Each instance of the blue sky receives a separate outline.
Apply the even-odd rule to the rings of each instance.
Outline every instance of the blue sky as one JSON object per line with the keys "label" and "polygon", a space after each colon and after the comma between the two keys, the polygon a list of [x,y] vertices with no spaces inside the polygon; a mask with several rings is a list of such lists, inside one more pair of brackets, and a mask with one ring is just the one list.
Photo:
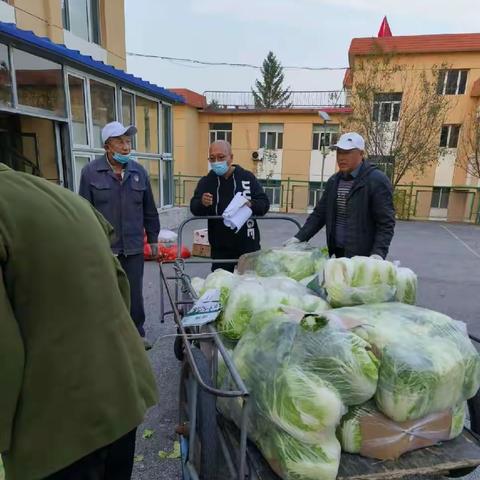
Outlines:
{"label": "blue sky", "polygon": [[[224,62],[245,63],[260,65],[269,50],[273,51],[284,65],[301,66],[329,66],[342,67],[348,64],[347,52],[351,39],[356,37],[376,36],[383,16],[387,15],[393,35],[480,32],[478,0],[214,0],[125,0],[127,52]],[[254,69],[228,67],[200,66],[178,62],[127,56],[127,63],[129,71],[161,86],[190,88],[201,93],[206,90],[249,90],[261,73]],[[296,70],[285,70],[286,83],[294,90],[325,90],[340,89],[343,72],[316,72]]]}

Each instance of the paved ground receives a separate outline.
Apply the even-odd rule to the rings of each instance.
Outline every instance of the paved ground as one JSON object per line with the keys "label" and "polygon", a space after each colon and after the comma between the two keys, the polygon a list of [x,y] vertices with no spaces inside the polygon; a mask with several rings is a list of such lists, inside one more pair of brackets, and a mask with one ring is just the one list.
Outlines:
{"label": "paved ground", "polygon": [[[480,227],[463,225],[420,222],[398,222],[389,258],[401,261],[403,265],[413,268],[420,277],[419,305],[435,309],[467,322],[470,332],[480,337]],[[158,318],[159,298],[159,281],[157,266],[148,262],[145,275],[145,293],[148,318],[147,335],[155,344],[150,356],[157,378],[161,397],[159,405],[150,411],[145,423],[139,430],[137,445],[138,460],[135,466],[133,480],[176,480],[181,478],[178,459],[159,459],[158,451],[171,451],[176,437],[174,431],[177,418],[177,389],[179,364],[173,354],[173,322],[171,318],[161,325]],[[295,227],[285,222],[263,221],[261,225],[263,246],[276,246],[294,234]],[[193,229],[202,228],[202,222],[196,221],[185,230],[185,244],[190,247]],[[209,270],[207,266],[196,266],[190,270],[193,275],[205,276]],[[324,234],[320,233],[311,243],[321,245],[325,243]],[[145,429],[154,430],[153,436],[148,439],[141,438]],[[305,216],[297,215],[297,219],[302,223]]]}

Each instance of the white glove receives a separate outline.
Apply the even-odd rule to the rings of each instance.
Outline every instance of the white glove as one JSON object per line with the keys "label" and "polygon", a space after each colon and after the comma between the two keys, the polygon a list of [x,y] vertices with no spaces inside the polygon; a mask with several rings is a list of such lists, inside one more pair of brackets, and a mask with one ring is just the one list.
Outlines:
{"label": "white glove", "polygon": [[157,243],[154,243],[150,244],[152,255],[153,258],[157,258],[158,256],[158,245]]}
{"label": "white glove", "polygon": [[294,236],[283,243],[284,248],[285,247],[294,245],[300,243],[300,240]]}
{"label": "white glove", "polygon": [[371,256],[370,254],[370,258],[378,260],[384,260],[380,255],[376,254],[372,254]]}

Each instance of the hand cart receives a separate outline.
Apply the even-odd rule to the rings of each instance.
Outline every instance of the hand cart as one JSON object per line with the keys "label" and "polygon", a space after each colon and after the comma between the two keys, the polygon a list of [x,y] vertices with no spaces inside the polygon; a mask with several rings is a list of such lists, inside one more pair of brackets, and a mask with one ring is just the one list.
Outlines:
{"label": "hand cart", "polygon": [[[160,319],[163,323],[166,316],[172,313],[179,335],[175,344],[175,354],[182,362],[179,393],[179,424],[177,428],[180,444],[183,480],[279,480],[254,444],[247,440],[247,408],[249,392],[237,371],[225,345],[214,326],[210,325],[186,329],[181,324],[183,312],[198,299],[186,270],[189,264],[235,263],[239,260],[187,259],[178,258],[172,262],[159,263],[160,285],[164,290],[171,310],[166,311],[164,295],[160,299]],[[337,480],[383,480],[410,477],[427,479],[443,476],[457,478],[468,474],[480,464],[480,393],[468,401],[470,424],[458,438],[438,445],[407,453],[395,461],[380,461],[343,453]],[[217,410],[217,399],[221,397],[242,403],[242,414],[239,428],[224,417]],[[218,361],[221,356],[231,378],[232,390],[219,389],[216,384]],[[181,249],[184,228],[189,222],[200,220],[223,219],[219,216],[189,217],[178,228],[178,253]],[[300,228],[299,222],[291,217],[278,215],[255,218],[262,220],[290,221]],[[167,276],[166,267],[173,266],[173,276]],[[480,344],[480,339],[470,336],[473,341]]]}

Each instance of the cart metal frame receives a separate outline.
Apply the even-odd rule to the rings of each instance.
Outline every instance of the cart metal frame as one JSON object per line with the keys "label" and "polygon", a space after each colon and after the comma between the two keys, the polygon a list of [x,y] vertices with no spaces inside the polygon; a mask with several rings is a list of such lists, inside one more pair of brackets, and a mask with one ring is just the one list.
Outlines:
{"label": "cart metal frame", "polygon": [[[227,466],[233,479],[244,480],[247,472],[247,407],[249,394],[248,390],[235,367],[231,358],[213,326],[207,325],[201,329],[197,328],[192,332],[188,331],[183,327],[180,309],[192,304],[198,298],[192,287],[189,275],[185,271],[187,264],[237,263],[238,259],[215,259],[191,258],[187,259],[177,258],[174,262],[164,262],[173,266],[174,276],[167,276],[164,270],[164,264],[159,264],[160,283],[162,291],[160,298],[160,322],[164,323],[166,315],[172,314],[182,340],[185,357],[192,371],[195,380],[189,386],[189,397],[192,401],[189,405],[189,412],[190,426],[188,434],[188,445],[194,445],[196,432],[198,387],[216,397],[233,398],[242,398],[242,412],[240,430],[240,437],[238,457],[235,461],[228,450],[227,441],[219,427],[218,429],[219,441]],[[234,390],[225,390],[212,387],[205,382],[200,373],[195,361],[192,351],[191,339],[211,343],[214,349],[212,371],[212,378],[216,379],[218,353],[220,354],[227,368],[234,386]],[[181,252],[184,227],[191,222],[201,220],[223,220],[223,216],[197,216],[185,219],[178,227],[177,252]],[[273,216],[251,217],[255,220],[264,221],[286,221],[292,223],[300,230],[301,225],[295,218],[281,215]],[[194,450],[190,450],[188,459],[186,459],[185,466],[191,479],[196,480],[200,478],[194,467],[194,459],[190,454]],[[166,310],[163,290],[165,291],[172,310]],[[168,281],[175,281],[174,290],[172,294]],[[180,298],[181,291],[190,298],[186,301]],[[235,473],[235,463],[238,467]]]}

